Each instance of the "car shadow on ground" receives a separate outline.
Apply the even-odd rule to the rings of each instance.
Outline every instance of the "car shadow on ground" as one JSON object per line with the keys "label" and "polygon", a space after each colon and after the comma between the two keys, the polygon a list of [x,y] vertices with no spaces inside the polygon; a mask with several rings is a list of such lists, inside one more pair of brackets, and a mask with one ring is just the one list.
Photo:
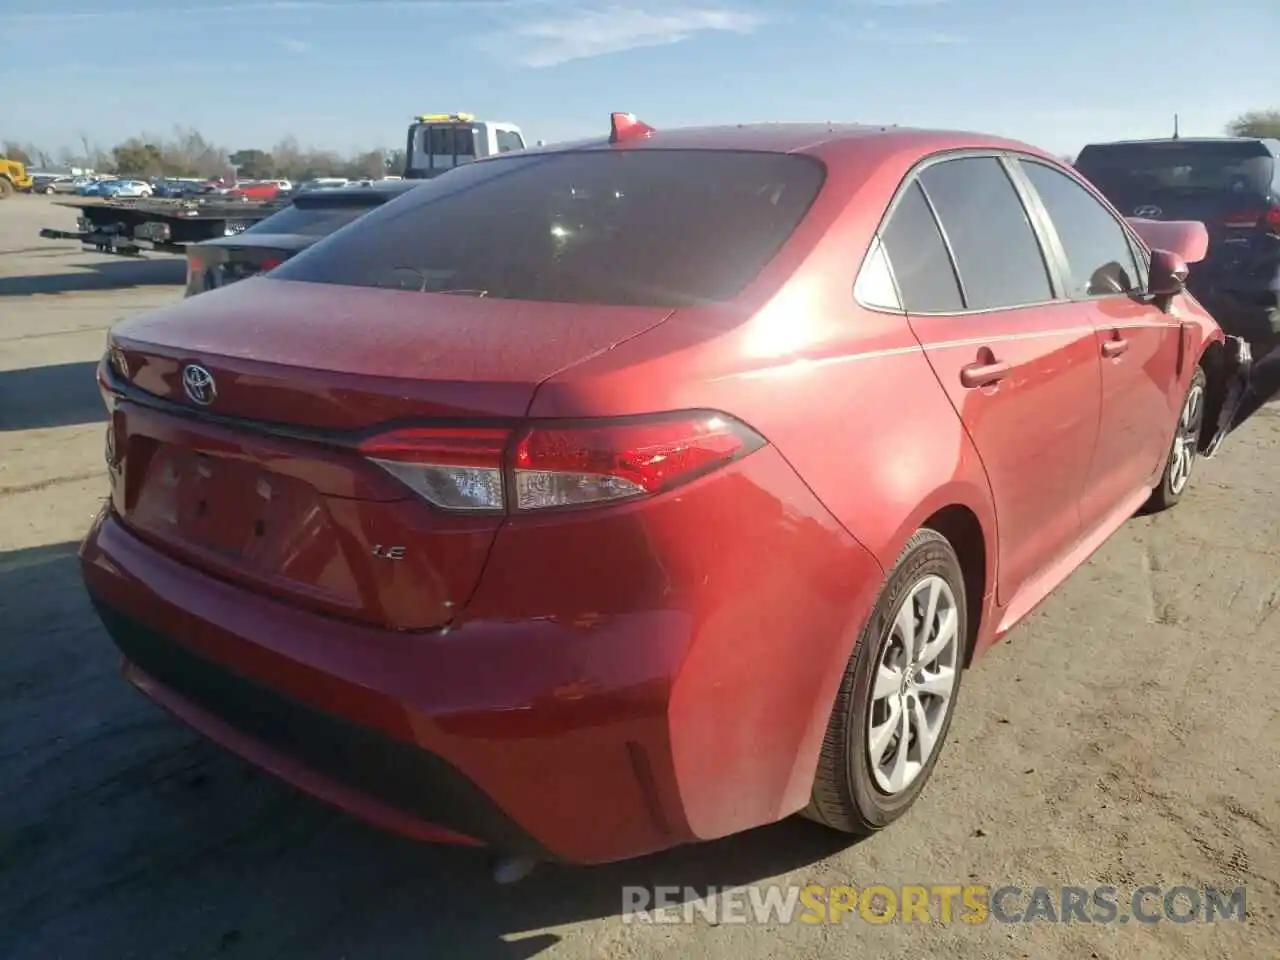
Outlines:
{"label": "car shadow on ground", "polygon": [[86,361],[4,371],[0,370],[0,432],[65,426],[106,421],[106,411],[96,380],[97,361]]}
{"label": "car shadow on ground", "polygon": [[119,676],[117,657],[91,611],[76,566],[74,542],[0,554],[0,601],[5,622],[0,644],[0,954],[11,960],[60,956],[212,956],[249,960],[270,957],[507,960],[535,957],[562,940],[567,925],[623,913],[623,886],[680,888],[685,902],[710,887],[739,887],[807,866],[850,846],[849,839],[797,818],[732,838],[610,866],[585,868],[542,866],[516,886],[495,886],[484,851],[423,845],[369,828],[288,788],[202,740],[143,698]]}
{"label": "car shadow on ground", "polygon": [[73,264],[74,271],[0,278],[0,297],[18,297],[36,294],[43,295],[106,290],[130,287],[181,285],[185,283],[186,271],[186,259],[178,257],[159,256],[152,258],[121,258],[108,261],[90,261]]}

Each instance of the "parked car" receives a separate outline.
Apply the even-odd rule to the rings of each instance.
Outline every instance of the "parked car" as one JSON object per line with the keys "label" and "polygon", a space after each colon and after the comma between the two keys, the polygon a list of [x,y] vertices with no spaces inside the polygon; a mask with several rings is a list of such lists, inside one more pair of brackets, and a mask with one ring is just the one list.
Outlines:
{"label": "parked car", "polygon": [[83,196],[104,196],[119,181],[114,177],[92,177],[84,180],[80,186],[76,189],[76,193]]}
{"label": "parked car", "polygon": [[87,181],[69,176],[59,176],[37,180],[33,187],[33,192],[48,195],[76,193],[80,187]]}
{"label": "parked car", "polygon": [[296,785],[375,823],[418,836],[588,864],[737,832],[799,812],[852,835],[882,829],[910,808],[938,761],[965,666],[1028,614],[1141,506],[1169,508],[1183,496],[1229,372],[1221,330],[1181,284],[1206,239],[1198,224],[1163,225],[1171,249],[1150,250],[1136,227],[1054,156],[1018,142],[976,135],[863,126],[767,124],[661,132],[616,114],[610,138],[476,160],[400,196],[261,276],[130,319],[113,329],[99,375],[111,416],[107,447],[111,496],[80,550],[83,579],[135,685],[199,731]]}
{"label": "parked car", "polygon": [[150,184],[144,181],[134,180],[116,180],[103,185],[99,195],[106,197],[127,198],[147,198],[153,196],[153,190]]}
{"label": "parked car", "polygon": [[417,184],[411,181],[406,183],[382,184],[363,187],[331,188],[302,192],[287,206],[237,234],[187,246],[188,266],[186,296],[190,296],[268,271],[376,207],[399,196]]}
{"label": "parked car", "polygon": [[1187,286],[1227,331],[1270,346],[1280,334],[1280,140],[1245,138],[1185,138],[1090,144],[1082,150],[1076,163],[1078,171],[1093,182],[1116,207],[1128,215],[1153,219],[1196,220],[1206,223],[1211,240],[1205,261],[1192,269]]}
{"label": "parked car", "polygon": [[205,191],[205,182],[197,179],[183,178],[162,179],[153,185],[154,196],[162,198],[179,199],[198,196]]}
{"label": "parked car", "polygon": [[298,185],[297,192],[301,193],[319,189],[330,189],[348,186],[351,181],[346,178],[318,178],[305,181]]}
{"label": "parked car", "polygon": [[240,181],[226,194],[231,198],[236,199],[259,200],[273,200],[280,194],[282,188],[279,182],[273,181]]}

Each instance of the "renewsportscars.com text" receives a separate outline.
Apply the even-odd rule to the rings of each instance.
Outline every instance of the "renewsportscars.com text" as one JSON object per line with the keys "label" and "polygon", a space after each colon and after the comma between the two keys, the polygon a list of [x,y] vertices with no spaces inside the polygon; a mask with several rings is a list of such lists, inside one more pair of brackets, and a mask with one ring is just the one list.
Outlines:
{"label": "renewsportscars.com text", "polygon": [[690,924],[700,922],[715,924],[818,924],[857,921],[877,924],[892,923],[1044,923],[1127,924],[1243,922],[1246,918],[1246,888],[1143,885],[1127,891],[1113,886],[1043,886],[937,884],[892,886],[759,885],[742,888],[622,887],[622,918],[624,923]]}

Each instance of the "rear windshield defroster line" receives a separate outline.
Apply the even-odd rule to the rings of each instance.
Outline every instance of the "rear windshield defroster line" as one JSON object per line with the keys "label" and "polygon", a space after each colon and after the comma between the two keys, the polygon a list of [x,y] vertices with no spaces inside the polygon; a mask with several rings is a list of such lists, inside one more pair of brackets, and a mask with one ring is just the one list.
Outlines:
{"label": "rear windshield defroster line", "polygon": [[800,224],[822,187],[826,170],[819,160],[805,155],[760,152],[643,149],[622,151],[594,150],[506,157],[469,163],[381,207],[337,235],[328,237],[274,272],[281,279],[351,286],[432,291],[471,290],[497,299],[632,306],[676,307],[731,299],[759,274]]}

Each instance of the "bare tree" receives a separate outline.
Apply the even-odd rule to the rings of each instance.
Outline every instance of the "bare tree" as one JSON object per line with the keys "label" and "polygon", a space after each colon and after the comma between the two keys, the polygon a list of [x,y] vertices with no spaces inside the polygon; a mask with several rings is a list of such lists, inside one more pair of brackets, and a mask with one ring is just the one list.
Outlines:
{"label": "bare tree", "polygon": [[[250,177],[281,177],[297,181],[323,177],[374,178],[390,173],[399,173],[403,165],[403,151],[381,148],[354,151],[345,155],[334,150],[318,149],[301,144],[295,136],[287,135],[269,149],[245,145],[234,151],[208,140],[197,128],[177,125],[168,137],[145,131],[127,138],[107,149],[95,143],[85,131],[76,134],[78,148],[64,147],[56,152],[57,165],[71,168],[90,168],[100,171],[117,170],[123,160],[133,174],[152,176],[229,177],[237,172],[230,157],[251,158],[251,162],[242,164],[241,176]],[[5,146],[23,152],[43,166],[53,165],[55,157],[28,144],[9,142]]]}
{"label": "bare tree", "polygon": [[1280,109],[1270,109],[1249,111],[1237,117],[1228,124],[1227,131],[1232,136],[1270,138],[1280,139]]}
{"label": "bare tree", "polygon": [[32,159],[28,151],[20,144],[15,141],[4,141],[0,146],[0,156],[13,161],[23,164],[28,167],[32,165]]}

